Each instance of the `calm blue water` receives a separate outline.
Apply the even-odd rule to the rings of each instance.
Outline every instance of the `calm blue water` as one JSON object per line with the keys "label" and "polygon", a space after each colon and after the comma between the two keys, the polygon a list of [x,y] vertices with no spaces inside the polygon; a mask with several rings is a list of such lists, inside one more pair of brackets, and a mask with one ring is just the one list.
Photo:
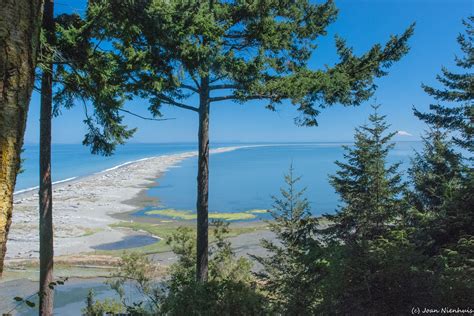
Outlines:
{"label": "calm blue water", "polygon": [[[180,144],[128,144],[119,147],[114,155],[109,157],[105,157],[91,154],[88,148],[80,144],[56,144],[52,146],[52,173],[53,181],[58,181],[66,179],[88,175],[97,172],[116,166],[120,164],[148,157],[197,150],[196,144],[188,144],[182,143]],[[16,191],[37,186],[39,177],[39,145],[25,145],[22,157],[24,159],[23,166],[24,172],[18,176],[17,180]]]}
{"label": "calm blue water", "polygon": [[[336,171],[334,161],[343,159],[343,150],[340,143],[321,143],[317,144],[307,144],[273,145],[261,147],[244,148],[229,152],[210,155],[210,185],[209,208],[211,212],[228,212],[247,211],[253,209],[269,209],[272,204],[271,195],[276,195],[283,184],[283,177],[292,163],[297,175],[301,175],[300,188],[307,187],[306,195],[310,202],[314,214],[333,212],[339,200],[328,182],[328,176]],[[72,145],[54,145],[52,149],[53,167],[53,180],[57,181],[86,175],[104,170],[126,162],[148,157],[196,150],[196,144],[128,144],[119,148],[114,156],[106,157],[91,155],[87,148],[79,144]],[[157,181],[155,186],[149,190],[149,195],[159,198],[159,205],[151,205],[147,208],[172,208],[180,210],[195,210],[197,162],[195,157],[183,161]],[[23,154],[24,162],[23,166],[24,172],[18,176],[16,191],[37,186],[38,180],[38,145],[27,145]],[[420,149],[421,142],[400,142],[388,158],[390,162],[403,161],[402,170],[408,166],[409,157],[413,154],[413,149]],[[213,148],[241,144],[213,144]]]}
{"label": "calm blue water", "polygon": [[[338,203],[338,198],[333,189],[328,182],[328,174],[335,174],[336,168],[334,161],[343,159],[343,150],[340,143],[324,143],[322,144],[302,144],[280,145],[239,149],[235,151],[211,155],[210,160],[210,176],[209,211],[214,212],[232,212],[247,211],[253,209],[267,209],[272,207],[272,195],[279,195],[279,188],[284,185],[283,176],[288,170],[292,163],[295,175],[302,176],[299,185],[300,189],[306,187],[306,196],[310,202],[312,209],[312,213],[316,215],[334,211]],[[159,198],[159,205],[152,205],[136,215],[142,215],[147,210],[153,208],[172,208],[180,210],[195,210],[197,159],[192,158],[182,162],[179,166],[168,171],[163,177],[157,180],[156,186],[149,190],[149,195]],[[401,170],[406,169],[414,148],[419,149],[422,144],[417,142],[405,142],[397,144],[389,158],[389,162],[402,162]]]}

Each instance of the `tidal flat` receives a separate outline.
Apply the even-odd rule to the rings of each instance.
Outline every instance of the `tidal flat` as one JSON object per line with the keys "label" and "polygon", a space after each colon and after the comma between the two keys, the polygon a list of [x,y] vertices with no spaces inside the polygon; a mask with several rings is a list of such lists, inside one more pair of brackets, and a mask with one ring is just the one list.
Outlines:
{"label": "tidal flat", "polygon": [[[195,231],[195,217],[187,212],[171,212],[166,215],[187,215],[183,216],[131,216],[151,202],[156,202],[156,199],[147,195],[148,188],[166,171],[183,160],[196,156],[195,151],[179,154],[167,155],[145,159],[71,181],[55,184],[53,188],[54,204],[55,264],[55,278],[69,277],[68,282],[57,290],[58,302],[62,306],[82,305],[86,292],[82,291],[71,297],[72,289],[78,287],[82,289],[92,288],[107,296],[114,295],[102,284],[120,263],[120,257],[126,252],[138,252],[149,256],[160,268],[161,273],[164,278],[170,264],[175,262],[176,258],[166,241],[181,225]],[[4,298],[0,304],[0,310],[6,310],[14,304],[13,296],[25,297],[35,293],[38,279],[38,194],[33,190],[15,194],[13,220],[9,238],[5,272],[0,284],[0,297]],[[247,212],[214,214],[209,218],[230,221],[229,238],[236,253],[243,256],[257,254],[261,250],[259,243],[261,238],[273,238],[265,222],[255,221],[256,215],[266,213],[262,210],[250,210]],[[213,154],[238,149],[238,147],[228,147],[212,150]],[[210,232],[210,244],[214,241],[212,226]],[[28,315],[27,309],[22,314]]]}

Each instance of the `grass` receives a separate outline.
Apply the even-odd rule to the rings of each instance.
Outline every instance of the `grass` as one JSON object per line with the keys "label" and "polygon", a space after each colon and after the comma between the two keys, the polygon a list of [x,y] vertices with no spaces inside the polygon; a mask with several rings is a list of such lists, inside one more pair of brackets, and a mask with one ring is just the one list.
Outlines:
{"label": "grass", "polygon": [[[153,210],[145,212],[146,215],[158,215],[167,217],[175,219],[186,220],[192,220],[196,219],[196,214],[190,211],[185,210],[165,209],[160,210]],[[253,213],[259,213],[257,212],[248,211],[248,212],[233,212],[223,213],[209,213],[209,219],[215,219],[228,221],[243,220],[248,220],[257,218]],[[260,210],[252,210],[255,211],[262,211]]]}

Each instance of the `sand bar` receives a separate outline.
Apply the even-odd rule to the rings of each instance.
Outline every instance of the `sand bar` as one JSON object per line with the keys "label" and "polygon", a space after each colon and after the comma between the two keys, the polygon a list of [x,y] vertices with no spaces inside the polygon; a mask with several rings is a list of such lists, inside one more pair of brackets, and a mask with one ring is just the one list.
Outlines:
{"label": "sand bar", "polygon": [[[142,194],[144,190],[153,185],[158,177],[169,169],[185,159],[197,156],[197,151],[146,158],[117,166],[95,174],[80,178],[58,183],[53,186],[53,206],[55,245],[55,256],[64,256],[93,251],[93,247],[100,245],[119,241],[132,233],[128,231],[108,226],[119,221],[111,215],[137,210],[139,207],[129,202]],[[13,218],[8,240],[6,257],[7,263],[27,259],[37,259],[39,254],[38,215],[38,198],[37,189],[15,194]],[[211,154],[227,152],[242,148],[255,146],[234,146],[232,147],[223,147],[211,150]]]}

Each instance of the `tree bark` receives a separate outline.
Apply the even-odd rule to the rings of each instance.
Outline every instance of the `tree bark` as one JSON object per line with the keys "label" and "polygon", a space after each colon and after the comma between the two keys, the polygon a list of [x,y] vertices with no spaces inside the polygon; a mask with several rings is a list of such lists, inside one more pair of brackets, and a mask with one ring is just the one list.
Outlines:
{"label": "tree bark", "polygon": [[[54,291],[49,286],[53,279],[53,256],[54,252],[53,243],[52,191],[51,168],[51,134],[52,112],[52,86],[53,72],[52,53],[48,48],[44,48],[42,57],[47,61],[42,73],[41,88],[40,138],[40,153],[39,214],[40,254],[39,313],[39,315],[53,315],[53,297]],[[54,45],[55,41],[54,8],[54,0],[46,0],[44,5],[43,28],[46,33],[46,37],[48,45]]]}
{"label": "tree bark", "polygon": [[34,82],[37,50],[39,46],[39,33],[42,16],[42,0],[3,0],[0,6],[0,275],[1,277],[6,251],[6,244],[11,221],[13,205],[13,194],[16,181],[16,177],[20,167],[20,155],[22,147],[28,109]]}
{"label": "tree bark", "polygon": [[199,116],[198,168],[197,183],[197,201],[196,205],[197,213],[197,251],[196,274],[196,280],[200,282],[206,282],[208,278],[208,203],[209,181],[209,114],[210,110],[209,95],[209,81],[208,77],[203,77],[201,81]]}

